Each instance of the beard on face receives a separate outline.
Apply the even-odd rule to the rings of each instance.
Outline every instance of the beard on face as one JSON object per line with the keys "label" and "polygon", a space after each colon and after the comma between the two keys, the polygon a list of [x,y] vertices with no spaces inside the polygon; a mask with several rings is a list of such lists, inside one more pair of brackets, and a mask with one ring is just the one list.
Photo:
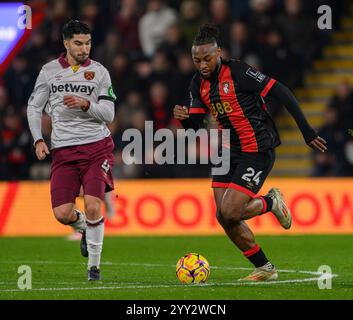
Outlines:
{"label": "beard on face", "polygon": [[83,63],[87,60],[88,56],[89,55],[81,55],[75,54],[72,52],[70,52],[70,55],[74,58],[77,63],[81,64]]}
{"label": "beard on face", "polygon": [[80,63],[84,63],[88,57],[88,55],[82,55],[78,56],[78,55],[74,57],[76,61]]}

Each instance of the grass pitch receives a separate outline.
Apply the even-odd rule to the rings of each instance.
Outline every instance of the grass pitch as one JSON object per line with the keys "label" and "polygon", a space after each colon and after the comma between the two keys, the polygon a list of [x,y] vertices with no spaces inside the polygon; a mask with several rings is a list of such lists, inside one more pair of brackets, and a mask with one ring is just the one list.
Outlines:
{"label": "grass pitch", "polygon": [[[236,281],[252,271],[252,266],[225,236],[199,237],[105,237],[102,259],[102,281],[92,283],[86,281],[86,259],[80,256],[79,243],[68,241],[64,238],[0,238],[0,299],[150,299],[154,300],[165,299],[233,299],[353,299],[353,236],[341,236],[326,235],[322,236],[258,236],[257,240],[269,259],[274,263],[279,271],[279,281],[252,284]],[[197,252],[205,256],[211,266],[211,276],[205,285],[181,285],[175,275],[175,265],[180,256],[190,252]],[[21,291],[18,287],[18,280],[20,276],[17,269],[22,265],[29,265],[32,271],[32,290]],[[333,275],[332,282],[332,289],[319,289],[317,280],[320,276],[317,269],[322,265],[327,265],[331,267]]]}

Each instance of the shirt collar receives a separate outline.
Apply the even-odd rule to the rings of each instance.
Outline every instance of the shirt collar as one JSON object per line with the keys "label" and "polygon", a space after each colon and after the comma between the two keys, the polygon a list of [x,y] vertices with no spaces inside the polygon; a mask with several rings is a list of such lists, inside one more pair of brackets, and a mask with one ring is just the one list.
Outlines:
{"label": "shirt collar", "polygon": [[[63,53],[59,56],[58,60],[62,67],[62,68],[66,68],[70,67],[70,65],[65,58],[66,57],[66,53]],[[82,67],[86,67],[91,64],[91,61],[88,57],[85,62],[81,64]]]}

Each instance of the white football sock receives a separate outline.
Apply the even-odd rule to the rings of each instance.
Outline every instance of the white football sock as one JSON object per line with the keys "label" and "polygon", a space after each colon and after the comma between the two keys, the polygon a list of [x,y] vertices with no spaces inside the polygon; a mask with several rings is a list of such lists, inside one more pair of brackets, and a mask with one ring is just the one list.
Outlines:
{"label": "white football sock", "polygon": [[89,254],[88,261],[88,268],[94,266],[99,267],[100,263],[101,254],[103,245],[104,231],[104,218],[102,217],[96,220],[90,220],[86,219],[87,226],[86,233],[87,249]]}
{"label": "white football sock", "polygon": [[82,231],[86,230],[86,221],[85,214],[82,212],[76,209],[74,209],[74,213],[78,216],[78,220],[70,225],[71,226],[77,231],[83,232]]}

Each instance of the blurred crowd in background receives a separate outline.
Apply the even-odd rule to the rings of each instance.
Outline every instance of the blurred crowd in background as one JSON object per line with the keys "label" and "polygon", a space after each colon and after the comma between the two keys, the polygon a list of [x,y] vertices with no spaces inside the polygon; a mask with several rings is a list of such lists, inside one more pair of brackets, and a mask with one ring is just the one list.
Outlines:
{"label": "blurred crowd in background", "polygon": [[[211,0],[207,1],[189,0],[174,1],[158,0],[65,1],[41,1],[30,1],[31,8],[44,10],[46,15],[45,21],[33,30],[28,42],[15,58],[0,81],[0,180],[29,179],[48,179],[50,172],[50,156],[43,163],[36,160],[33,145],[26,118],[27,101],[33,89],[36,78],[43,64],[55,59],[64,51],[61,32],[62,27],[69,19],[78,18],[92,28],[92,46],[91,57],[104,65],[110,72],[114,89],[118,97],[115,121],[109,125],[116,145],[114,174],[115,178],[196,177],[209,176],[208,165],[193,166],[179,165],[157,166],[125,165],[122,160],[122,134],[126,128],[136,128],[143,132],[146,120],[153,120],[155,130],[161,128],[178,129],[181,125],[171,117],[174,104],[186,104],[189,96],[188,87],[195,70],[190,53],[193,40],[201,24],[211,22],[219,26],[224,57],[240,59],[259,69],[264,73],[282,82],[292,89],[301,86],[305,72],[310,68],[313,60],[320,56],[321,50],[328,41],[328,34],[318,31],[316,25],[317,1],[289,0]],[[345,118],[334,105],[344,98],[348,110],[353,107],[352,92],[348,83],[332,101],[326,114],[327,126],[341,118]],[[336,169],[328,168],[330,159],[318,160],[314,175],[329,175],[340,174]],[[44,138],[50,145],[51,120],[44,114],[42,124]],[[339,28],[340,1],[323,1],[337,11],[334,17],[335,29]],[[281,108],[273,102],[267,101],[274,118],[281,112]],[[320,130],[323,136],[330,130],[326,126]]]}
{"label": "blurred crowd in background", "polygon": [[318,134],[326,140],[329,147],[326,153],[316,152],[314,154],[314,163],[313,176],[321,177],[326,176],[353,176],[353,92],[352,88],[348,80],[344,80],[338,84],[335,93],[328,103],[323,115],[324,119],[324,124],[318,129]]}

